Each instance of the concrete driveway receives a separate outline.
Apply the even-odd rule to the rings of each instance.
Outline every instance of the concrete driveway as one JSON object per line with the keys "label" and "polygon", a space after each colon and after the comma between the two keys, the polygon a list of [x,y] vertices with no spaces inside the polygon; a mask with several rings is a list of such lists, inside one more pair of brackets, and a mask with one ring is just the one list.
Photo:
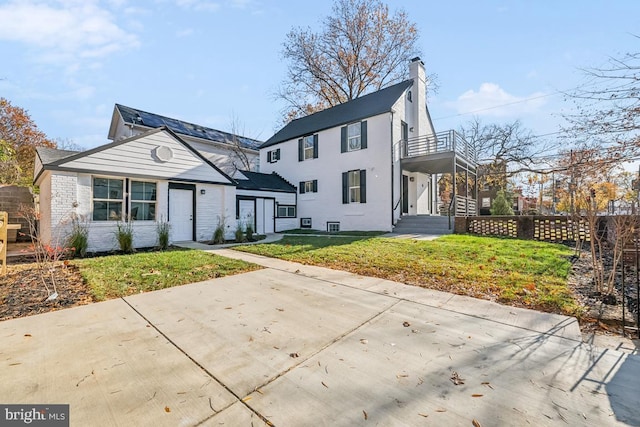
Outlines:
{"label": "concrete driveway", "polygon": [[237,426],[376,425],[443,425],[480,426],[640,425],[640,359],[636,356],[583,344],[576,319],[503,306],[488,302],[322,268],[306,266],[222,249],[217,253],[266,265],[263,270],[0,323],[0,403],[69,403],[71,425]]}

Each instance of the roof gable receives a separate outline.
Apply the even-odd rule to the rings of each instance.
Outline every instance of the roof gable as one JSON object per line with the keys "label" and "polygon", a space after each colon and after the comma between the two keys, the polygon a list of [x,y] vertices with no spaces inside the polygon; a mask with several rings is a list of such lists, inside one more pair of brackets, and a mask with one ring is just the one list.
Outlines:
{"label": "roof gable", "polygon": [[262,142],[257,140],[240,136],[184,121],[152,113],[118,104],[115,104],[115,109],[120,115],[125,123],[134,125],[147,127],[151,129],[161,127],[165,127],[179,135],[197,138],[224,144],[231,144],[235,137],[240,144],[244,148],[255,150],[259,148]]}
{"label": "roof gable", "polygon": [[44,169],[61,170],[129,176],[137,176],[153,178],[226,184],[235,185],[235,181],[203,156],[169,129],[163,127],[124,140],[111,143],[83,152],[38,152]]}
{"label": "roof gable", "polygon": [[260,148],[268,147],[279,143],[323,130],[357,121],[390,111],[392,107],[404,92],[413,85],[413,80],[407,80],[402,82],[333,107],[315,113],[292,121],[265,142]]}

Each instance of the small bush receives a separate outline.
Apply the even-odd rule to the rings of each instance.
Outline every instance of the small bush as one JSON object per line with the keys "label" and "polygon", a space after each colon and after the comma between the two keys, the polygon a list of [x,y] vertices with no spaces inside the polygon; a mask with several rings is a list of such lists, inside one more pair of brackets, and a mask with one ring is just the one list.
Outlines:
{"label": "small bush", "polygon": [[221,244],[225,243],[225,235],[226,221],[226,217],[220,217],[219,215],[218,219],[218,223],[214,232],[212,242],[214,244]]}
{"label": "small bush", "polygon": [[69,247],[73,257],[78,257],[85,258],[88,246],[88,242],[89,224],[85,217],[74,214],[71,219],[72,228],[67,240],[67,246]]}
{"label": "small bush", "polygon": [[246,240],[250,242],[253,242],[255,239],[253,227],[251,224],[247,224],[245,234],[246,232]]}
{"label": "small bush", "polygon": [[134,252],[133,243],[133,224],[131,220],[124,222],[118,221],[117,225],[117,229],[115,233],[116,238],[118,242],[120,249],[124,253],[129,254]]}
{"label": "small bush", "polygon": [[156,227],[158,236],[158,245],[161,250],[166,250],[169,244],[169,240],[170,224],[166,221],[161,219],[157,223]]}
{"label": "small bush", "polygon": [[491,215],[500,216],[510,216],[515,214],[512,208],[512,200],[509,194],[503,190],[499,190],[497,195],[492,204],[490,211]]}
{"label": "small bush", "polygon": [[242,243],[244,240],[244,233],[243,228],[241,223],[239,222],[237,225],[237,227],[235,233],[235,242],[238,243]]}

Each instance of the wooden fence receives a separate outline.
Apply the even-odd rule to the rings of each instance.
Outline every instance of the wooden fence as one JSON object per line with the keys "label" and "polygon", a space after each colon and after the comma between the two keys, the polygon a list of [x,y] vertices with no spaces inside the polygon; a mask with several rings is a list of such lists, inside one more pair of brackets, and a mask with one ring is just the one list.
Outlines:
{"label": "wooden fence", "polygon": [[7,242],[8,217],[8,212],[0,212],[0,264],[0,274],[5,275],[7,270],[6,266]]}
{"label": "wooden fence", "polygon": [[559,243],[566,242],[575,242],[578,238],[583,241],[590,241],[589,229],[585,220],[583,219],[577,221],[567,216],[475,216],[471,217],[455,217],[455,232],[462,234],[466,233],[487,236],[502,236]]}

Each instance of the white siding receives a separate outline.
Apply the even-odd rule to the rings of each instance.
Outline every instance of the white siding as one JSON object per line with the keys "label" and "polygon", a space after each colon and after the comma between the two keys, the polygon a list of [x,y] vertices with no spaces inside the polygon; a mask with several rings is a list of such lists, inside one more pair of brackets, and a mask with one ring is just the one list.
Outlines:
{"label": "white siding", "polygon": [[[216,185],[202,184],[198,184],[196,188],[196,240],[201,241],[208,241],[212,239],[215,230],[219,222],[224,218],[226,226],[225,237],[231,239],[236,228],[232,229],[232,225],[235,225],[235,187]],[[205,194],[200,193],[204,188]]]}
{"label": "white siding", "polygon": [[[136,175],[151,176],[159,178],[191,180],[211,182],[229,182],[229,180],[176,140],[166,132],[162,131],[143,136],[87,155],[64,163],[60,166],[67,168],[95,171],[95,173],[102,173],[116,175]],[[153,150],[160,146],[169,147],[173,153],[173,157],[169,161],[163,162],[153,157]]]}
{"label": "white siding", "polygon": [[[252,190],[244,190],[238,189],[236,191],[238,196],[246,196],[260,198],[275,198],[275,204],[274,206],[276,216],[277,214],[277,205],[296,205],[296,193],[275,192]],[[275,218],[275,231],[279,232],[299,228],[299,215],[295,218]]]}
{"label": "white siding", "polygon": [[[373,230],[388,231],[392,229],[391,202],[391,137],[390,114],[386,113],[367,119],[367,149],[341,153],[341,135],[340,126],[319,132],[318,137],[318,158],[299,162],[298,157],[298,139],[292,140],[261,150],[261,168],[264,173],[277,172],[298,187],[300,181],[318,180],[318,193],[298,194],[298,218],[311,217],[314,229],[326,230],[326,222],[340,222],[341,230]],[[367,203],[342,204],[342,173],[352,170],[366,170]],[[281,150],[281,159],[275,163],[267,163],[267,152],[278,148]],[[294,227],[299,228],[299,218]]]}
{"label": "white siding", "polygon": [[[233,175],[237,169],[245,170],[246,166],[242,162],[234,151],[229,148],[212,143],[206,143],[185,137],[185,139],[189,144],[206,158],[222,170],[229,175]],[[258,168],[259,156],[257,152],[248,151],[244,151],[250,164],[250,170],[256,171]]]}

